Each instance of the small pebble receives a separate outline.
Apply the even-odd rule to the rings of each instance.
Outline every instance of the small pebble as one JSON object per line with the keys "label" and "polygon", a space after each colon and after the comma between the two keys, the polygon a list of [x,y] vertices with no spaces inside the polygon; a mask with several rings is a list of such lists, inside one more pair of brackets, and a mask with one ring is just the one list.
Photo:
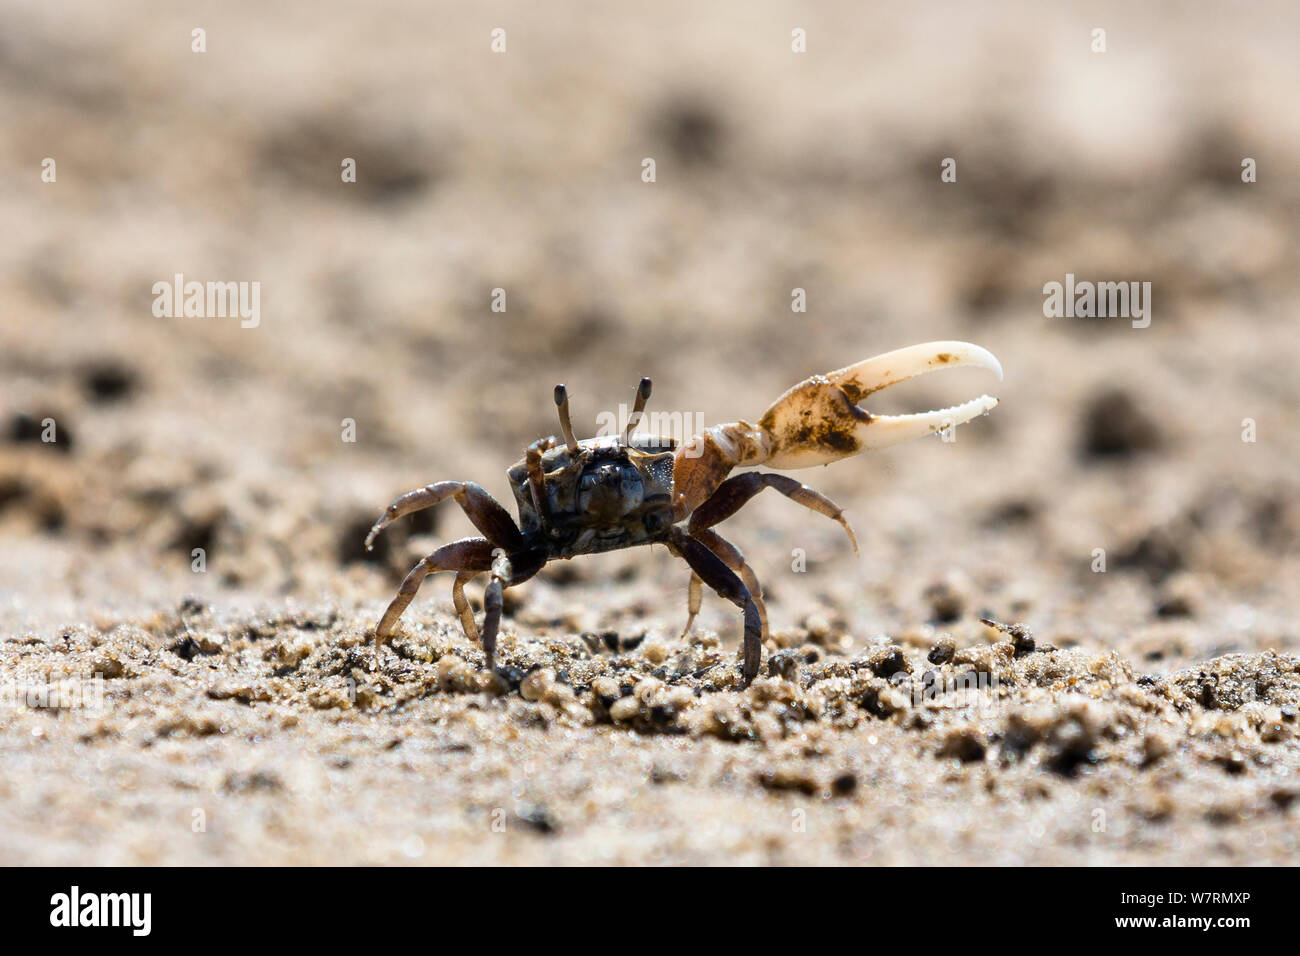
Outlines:
{"label": "small pebble", "polygon": [[662,664],[668,659],[668,651],[664,644],[657,641],[643,645],[641,649],[641,655],[649,662],[656,665]]}
{"label": "small pebble", "polygon": [[1036,648],[1036,643],[1031,631],[1024,623],[1018,623],[1009,625],[987,618],[981,618],[981,623],[1005,634],[1009,637],[1012,643],[1015,657],[1020,657],[1033,652]]}
{"label": "small pebble", "polygon": [[815,643],[823,643],[830,633],[832,627],[825,617],[818,615],[810,615],[804,621],[804,627],[808,634],[808,639]]}
{"label": "small pebble", "polygon": [[640,703],[636,697],[622,697],[609,707],[610,718],[616,722],[626,722],[631,720],[639,713]]}
{"label": "small pebble", "polygon": [[959,619],[965,610],[967,602],[964,583],[957,578],[949,578],[929,586],[923,594],[930,606],[933,620],[943,623],[950,623]]}
{"label": "small pebble", "polygon": [[520,683],[520,694],[525,700],[538,701],[545,699],[551,691],[554,683],[554,674],[548,669],[541,669],[530,674]]}
{"label": "small pebble", "polygon": [[839,775],[832,781],[831,790],[835,795],[844,796],[851,794],[856,790],[858,781],[856,776],[851,772],[846,772]]}
{"label": "small pebble", "polygon": [[771,656],[768,661],[768,676],[777,677],[796,682],[798,674],[798,657],[794,654],[787,651],[783,651]]}
{"label": "small pebble", "polygon": [[596,677],[592,682],[591,689],[597,697],[608,702],[612,702],[620,696],[620,689],[617,681],[607,676]]}
{"label": "small pebble", "polygon": [[952,636],[945,634],[930,648],[927,658],[929,662],[937,665],[951,662],[956,649],[956,643]]}
{"label": "small pebble", "polygon": [[900,649],[895,646],[887,646],[874,651],[868,658],[867,664],[878,677],[887,678],[902,672],[910,672],[910,666]]}
{"label": "small pebble", "polygon": [[638,701],[647,701],[651,696],[659,691],[664,686],[662,681],[652,677],[648,677],[640,681],[634,686],[633,695]]}
{"label": "small pebble", "polygon": [[962,725],[951,729],[945,734],[938,751],[939,757],[954,758],[964,763],[978,762],[984,759],[987,751],[983,736],[974,726]]}

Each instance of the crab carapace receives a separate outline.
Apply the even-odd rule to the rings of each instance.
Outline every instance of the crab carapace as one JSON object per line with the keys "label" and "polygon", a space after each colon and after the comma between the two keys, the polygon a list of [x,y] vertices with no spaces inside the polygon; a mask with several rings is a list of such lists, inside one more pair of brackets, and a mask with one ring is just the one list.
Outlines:
{"label": "crab carapace", "polygon": [[428,573],[454,570],[453,602],[465,633],[474,642],[481,638],[463,586],[477,576],[488,573],[481,640],[489,671],[493,667],[504,589],[528,580],[550,561],[659,542],[690,565],[687,634],[699,611],[704,583],[742,609],[744,622],[742,676],[746,685],[757,675],[767,628],[761,585],[740,551],[712,529],[768,487],[842,525],[857,553],[857,539],[840,506],[813,489],[786,475],[751,470],[732,476],[733,469],[766,465],[780,470],[819,466],[865,451],[948,429],[990,411],[998,402],[987,394],[948,409],[904,415],[875,415],[861,405],[864,399],[889,386],[936,369],[975,365],[1003,376],[999,361],[984,348],[964,342],[946,341],[909,346],[800,382],[777,399],[755,424],[743,421],[710,426],[680,445],[669,438],[633,433],[652,391],[650,378],[641,379],[628,425],[621,434],[577,440],[572,429],[565,385],[554,389],[562,435],[537,440],[508,472],[519,515],[519,523],[476,482],[443,480],[404,494],[390,504],[366,536],[366,548],[391,521],[453,497],[481,534],[449,543],[425,557],[409,572],[375,629],[376,656]]}

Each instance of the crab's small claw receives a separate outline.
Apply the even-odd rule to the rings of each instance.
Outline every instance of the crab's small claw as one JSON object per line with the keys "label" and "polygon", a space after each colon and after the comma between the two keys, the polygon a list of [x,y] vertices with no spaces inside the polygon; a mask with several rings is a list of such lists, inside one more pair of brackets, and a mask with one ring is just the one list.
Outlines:
{"label": "crab's small claw", "polygon": [[765,464],[774,469],[794,469],[822,465],[871,449],[880,448],[963,424],[996,407],[998,399],[984,395],[948,409],[903,415],[875,415],[863,408],[860,402],[881,389],[933,370],[966,365],[989,369],[1002,378],[1001,364],[990,352],[978,346],[960,341],[940,341],[911,346],[871,358],[828,374],[807,379],[786,392],[771,405],[758,424],[770,442],[771,453]]}

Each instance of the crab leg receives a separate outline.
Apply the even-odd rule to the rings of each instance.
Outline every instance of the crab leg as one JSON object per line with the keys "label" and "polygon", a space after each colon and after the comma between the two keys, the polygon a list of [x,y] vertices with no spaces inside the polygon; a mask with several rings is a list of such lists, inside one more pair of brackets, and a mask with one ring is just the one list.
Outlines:
{"label": "crab leg", "polygon": [[729,600],[743,611],[744,622],[742,675],[745,685],[749,684],[758,673],[761,657],[762,619],[752,593],[739,576],[728,567],[721,558],[702,543],[676,528],[667,540],[671,550],[686,560],[693,572],[721,596]]}
{"label": "crab leg", "polygon": [[[743,553],[735,546],[712,530],[705,529],[690,535],[704,544],[732,570],[739,574],[757,607],[762,631],[762,640],[766,641],[768,634],[768,623],[761,584],[751,567],[746,563]],[[693,570],[688,593],[688,620],[682,635],[683,639],[689,635],[702,604],[702,580]]]}
{"label": "crab leg", "polygon": [[695,620],[702,606],[702,579],[692,570],[688,588],[688,619],[681,635],[682,640],[686,638],[691,634]]}
{"label": "crab leg", "polygon": [[702,531],[727,519],[765,488],[772,487],[801,505],[836,521],[843,527],[855,552],[859,551],[856,536],[842,509],[831,500],[815,490],[788,476],[762,472],[748,472],[732,477],[723,482],[709,499],[691,514],[687,531],[693,536],[703,538]]}
{"label": "crab leg", "polygon": [[503,587],[510,582],[513,575],[513,569],[510,559],[502,552],[498,552],[493,559],[491,567],[491,577],[485,591],[484,600],[485,615],[481,640],[485,656],[486,666],[489,671],[493,670],[499,625],[503,604]]}
{"label": "crab leg", "polygon": [[435,506],[450,497],[455,499],[478,530],[496,545],[513,551],[523,546],[523,538],[513,518],[484,488],[474,482],[442,481],[406,493],[393,501],[371,528],[365,540],[366,551],[372,550],[374,540],[381,531],[399,517]]}
{"label": "crab leg", "polygon": [[453,603],[461,622],[463,631],[468,639],[475,643],[479,642],[479,634],[472,610],[464,593],[464,586],[483,572],[475,570],[461,570],[457,575],[453,584]]}
{"label": "crab leg", "polygon": [[[454,570],[472,576],[492,568],[495,546],[487,538],[464,538],[443,546],[417,563],[408,574],[383,615],[375,631],[375,646],[376,660],[393,627],[409,605],[426,577],[438,571]],[[464,627],[465,617],[457,601],[457,607]],[[461,575],[457,576],[456,588],[463,586]]]}

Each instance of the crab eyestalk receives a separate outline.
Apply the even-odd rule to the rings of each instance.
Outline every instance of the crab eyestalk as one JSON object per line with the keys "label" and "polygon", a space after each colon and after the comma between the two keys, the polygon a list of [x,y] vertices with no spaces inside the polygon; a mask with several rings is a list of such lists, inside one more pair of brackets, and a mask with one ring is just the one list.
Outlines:
{"label": "crab eyestalk", "polygon": [[554,389],[554,400],[557,408],[562,434],[569,452],[572,456],[578,452],[578,444],[572,427],[568,402],[567,390],[565,384],[557,384]]}
{"label": "crab eyestalk", "polygon": [[641,419],[648,400],[652,392],[652,380],[648,377],[643,377],[639,383],[634,401],[634,406],[625,428],[622,439],[624,444],[629,443],[636,427]]}
{"label": "crab eyestalk", "polygon": [[911,346],[871,358],[828,374],[804,380],[777,399],[758,422],[771,441],[771,454],[765,464],[775,469],[795,469],[823,465],[868,450],[880,448],[950,428],[983,415],[997,405],[997,399],[986,394],[947,409],[900,415],[875,415],[860,404],[871,395],[889,386],[938,369],[971,366],[987,369],[1002,379],[1001,365],[991,353],[977,345],[955,341],[940,341]]}

